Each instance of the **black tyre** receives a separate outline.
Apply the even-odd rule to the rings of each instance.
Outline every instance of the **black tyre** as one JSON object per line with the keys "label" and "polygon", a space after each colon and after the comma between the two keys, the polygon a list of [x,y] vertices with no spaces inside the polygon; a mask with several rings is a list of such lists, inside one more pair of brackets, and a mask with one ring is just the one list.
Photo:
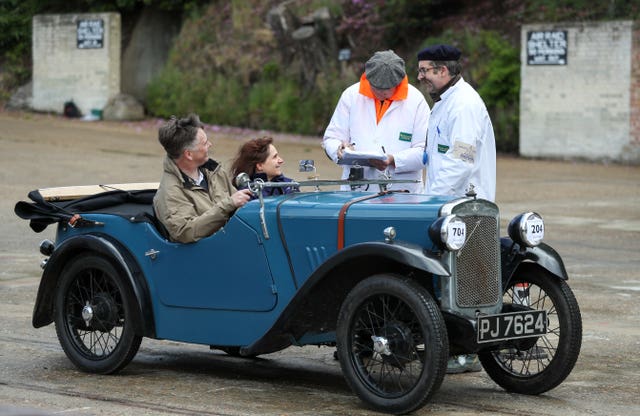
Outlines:
{"label": "black tyre", "polygon": [[408,413],[423,406],[439,388],[444,378],[448,356],[448,341],[445,323],[435,301],[425,289],[411,280],[392,275],[377,275],[365,279],[352,289],[342,304],[337,323],[337,348],[339,361],[344,375],[351,388],[363,401],[376,410],[398,414]]}
{"label": "black tyre", "polygon": [[479,358],[487,374],[499,385],[508,391],[531,395],[540,394],[552,389],[565,380],[572,370],[578,358],[581,346],[582,332],[581,314],[575,297],[566,282],[552,275],[543,269],[534,267],[526,267],[518,271],[506,289],[503,298],[505,304],[547,311],[548,326],[546,335],[538,338],[528,338],[514,342],[506,348],[494,351],[480,353]]}
{"label": "black tyre", "polygon": [[254,355],[243,355],[240,353],[241,347],[237,346],[223,346],[225,347],[220,347],[218,348],[227,354],[227,355],[240,358],[255,358],[259,355],[252,354]]}
{"label": "black tyre", "polygon": [[94,373],[108,374],[117,372],[130,362],[138,350],[142,337],[135,334],[133,324],[135,299],[128,283],[118,272],[109,261],[102,257],[94,255],[78,256],[65,266],[56,290],[55,299],[55,320],[57,336],[66,355],[81,370]]}
{"label": "black tyre", "polygon": [[220,347],[220,349],[228,355],[235,357],[243,357],[240,353],[240,347],[234,346],[229,346],[227,347]]}

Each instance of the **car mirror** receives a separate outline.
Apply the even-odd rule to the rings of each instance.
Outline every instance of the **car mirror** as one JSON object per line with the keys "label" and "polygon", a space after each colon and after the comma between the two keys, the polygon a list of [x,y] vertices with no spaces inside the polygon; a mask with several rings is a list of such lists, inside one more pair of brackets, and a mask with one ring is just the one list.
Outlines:
{"label": "car mirror", "polygon": [[249,185],[251,181],[249,176],[246,172],[241,172],[237,176],[236,175],[235,182],[237,189],[245,189],[249,188]]}

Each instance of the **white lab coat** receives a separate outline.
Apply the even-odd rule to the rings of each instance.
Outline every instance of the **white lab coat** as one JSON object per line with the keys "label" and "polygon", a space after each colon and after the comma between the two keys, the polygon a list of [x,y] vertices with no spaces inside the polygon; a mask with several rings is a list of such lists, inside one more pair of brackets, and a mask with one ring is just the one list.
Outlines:
{"label": "white lab coat", "polygon": [[[342,144],[354,143],[356,151],[382,152],[383,147],[386,154],[393,154],[396,168],[390,166],[388,172],[391,178],[397,180],[403,179],[418,180],[418,183],[394,184],[387,189],[406,189],[413,193],[423,193],[423,154],[430,109],[422,93],[414,87],[408,84],[407,99],[393,101],[377,125],[376,120],[376,100],[359,93],[360,83],[355,83],[343,92],[324,135],[323,147],[330,158],[337,163],[337,152]],[[383,173],[372,167],[364,167],[364,179],[379,179]],[[342,178],[348,178],[351,166],[344,166]]]}
{"label": "white lab coat", "polygon": [[480,96],[465,80],[461,79],[441,95],[441,100],[434,104],[429,121],[427,148],[428,159],[426,193],[432,195],[464,196],[469,184],[473,184],[478,197],[492,201],[495,201],[496,179],[496,148],[493,127],[485,105]]}

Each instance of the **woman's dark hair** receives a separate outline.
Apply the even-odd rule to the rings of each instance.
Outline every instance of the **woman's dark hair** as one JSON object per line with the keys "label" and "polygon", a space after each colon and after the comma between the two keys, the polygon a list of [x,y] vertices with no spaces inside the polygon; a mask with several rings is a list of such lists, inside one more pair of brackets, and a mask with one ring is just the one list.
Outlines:
{"label": "woman's dark hair", "polygon": [[194,114],[190,114],[185,118],[179,118],[172,116],[159,130],[158,139],[169,157],[174,160],[180,157],[184,150],[192,146],[197,136],[198,129],[203,128],[203,125],[200,120],[198,115]]}
{"label": "woman's dark hair", "polygon": [[255,175],[256,171],[256,164],[265,162],[269,155],[270,146],[273,142],[273,138],[269,137],[262,137],[254,139],[248,141],[241,146],[235,159],[232,165],[233,176],[235,177],[240,173],[244,172],[251,176]]}

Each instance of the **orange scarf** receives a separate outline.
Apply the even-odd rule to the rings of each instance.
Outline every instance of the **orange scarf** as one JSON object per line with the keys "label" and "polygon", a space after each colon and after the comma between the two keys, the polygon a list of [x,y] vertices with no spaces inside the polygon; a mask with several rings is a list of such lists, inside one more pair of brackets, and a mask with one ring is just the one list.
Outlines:
{"label": "orange scarf", "polygon": [[381,101],[376,98],[372,90],[369,82],[366,78],[366,74],[363,73],[360,79],[359,93],[373,99],[376,112],[376,120],[378,124],[393,101],[403,100],[407,98],[408,90],[408,79],[406,75],[399,85],[397,86],[393,96],[386,100]]}

